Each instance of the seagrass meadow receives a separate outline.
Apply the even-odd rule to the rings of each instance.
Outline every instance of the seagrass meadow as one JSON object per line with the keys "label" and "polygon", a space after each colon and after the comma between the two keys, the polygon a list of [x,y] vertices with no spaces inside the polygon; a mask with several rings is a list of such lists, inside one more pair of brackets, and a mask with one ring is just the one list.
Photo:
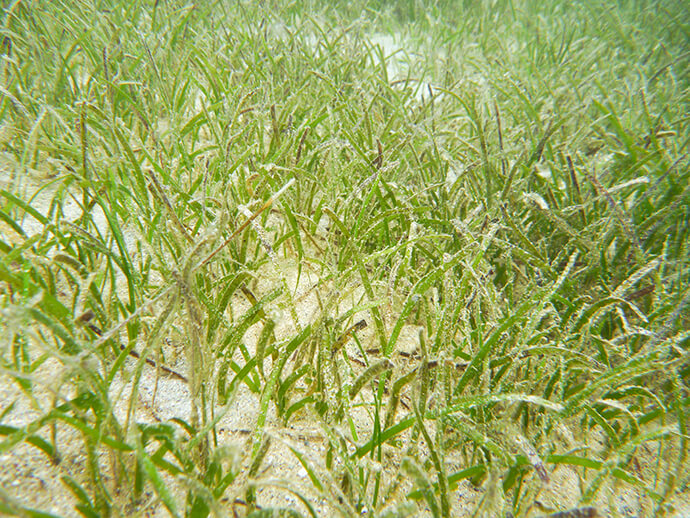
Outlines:
{"label": "seagrass meadow", "polygon": [[690,178],[689,167],[690,11],[682,0],[565,0],[280,2],[151,0],[3,1],[0,41],[0,514],[13,516],[344,517],[610,517],[690,516],[688,440],[690,401]]}

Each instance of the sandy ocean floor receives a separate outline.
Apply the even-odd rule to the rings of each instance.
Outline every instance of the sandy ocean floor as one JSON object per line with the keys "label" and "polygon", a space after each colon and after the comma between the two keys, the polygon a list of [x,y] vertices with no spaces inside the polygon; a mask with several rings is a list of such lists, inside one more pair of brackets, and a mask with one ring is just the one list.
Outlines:
{"label": "sandy ocean floor", "polygon": [[[54,464],[38,449],[28,444],[20,444],[0,452],[0,484],[3,499],[19,501],[36,509],[62,516],[76,516],[74,497],[60,478],[67,475],[80,482],[88,479],[82,440],[72,427],[57,427],[60,463]],[[306,514],[306,507],[291,493],[279,487],[281,481],[288,481],[305,490],[319,516],[331,516],[334,510],[316,496],[307,473],[290,449],[299,451],[317,467],[324,465],[326,452],[324,431],[307,415],[297,416],[286,429],[272,411],[265,431],[271,438],[271,447],[262,466],[261,479],[277,481],[273,487],[267,486],[257,493],[260,505],[276,505],[292,507]],[[70,368],[55,361],[48,361],[33,375],[36,389],[29,398],[10,377],[0,371],[0,415],[12,408],[2,419],[2,423],[17,427],[26,426],[49,409],[55,399],[69,398],[61,383]],[[189,419],[190,396],[187,384],[146,365],[136,400],[136,421],[150,423],[166,422],[174,417]],[[218,443],[237,453],[247,448],[258,418],[259,396],[243,385],[229,407],[216,407],[215,412],[224,414],[216,426]],[[255,289],[264,294],[279,275],[287,279],[296,304],[298,317],[302,326],[312,322],[318,312],[317,296],[313,288],[317,280],[306,267],[297,286],[297,265],[292,261],[284,261],[268,266]],[[543,485],[529,516],[542,516],[559,509],[577,507],[582,490],[576,468],[564,466],[546,466],[549,481]],[[642,489],[622,483],[601,489],[594,506],[601,516],[646,517],[653,515],[653,504]],[[469,516],[486,494],[486,487],[475,487],[464,480],[452,494],[453,516]],[[186,374],[184,355],[180,353],[183,331],[173,326],[165,338],[166,356],[172,362],[167,366]],[[137,509],[122,509],[131,516],[164,517],[169,513],[149,488]],[[126,418],[132,388],[130,380],[119,378],[112,385],[111,399],[116,402],[116,413],[121,420]],[[564,442],[571,441],[573,448],[584,447],[596,450],[604,447],[604,438],[594,434],[584,437],[581,430],[563,429]],[[654,472],[659,452],[657,444],[649,441],[640,448],[635,461],[640,474]],[[668,501],[676,509],[668,515],[677,518],[690,518],[690,489],[683,488]],[[406,325],[399,340],[399,350],[412,354],[418,349],[419,328]],[[231,517],[234,509],[240,514],[244,508],[234,500],[242,498],[244,486],[229,487],[222,514]],[[116,494],[119,482],[108,454],[103,453],[99,459],[109,476],[102,482]],[[22,182],[27,196],[51,177],[43,172],[35,171]],[[288,336],[296,327],[290,315],[281,315],[277,320],[276,336]],[[381,470],[391,477],[400,461],[400,450],[388,452]],[[5,156],[0,164],[0,186],[7,188],[15,165]],[[371,418],[363,411],[354,411],[355,428],[364,436],[371,427]],[[392,54],[400,43],[387,36],[376,36],[372,41],[382,46],[386,54]],[[185,482],[168,477],[167,481],[174,490],[181,508],[185,493]],[[41,192],[33,206],[46,211],[52,195],[49,189]],[[393,78],[405,75],[404,65],[389,59],[389,74]],[[37,222],[28,216],[23,226],[28,235],[41,231]],[[364,345],[373,339],[372,325],[357,334]],[[233,308],[240,313],[250,307],[245,300],[233,300]],[[462,459],[446,458],[449,470],[462,468]],[[350,303],[354,306],[361,295],[361,288],[353,288]],[[399,356],[393,360],[402,373],[405,368],[405,357]],[[126,233],[128,247],[135,251],[136,236]],[[103,214],[96,214],[93,219],[106,230],[107,226]],[[131,359],[125,371],[131,375],[136,366],[136,359]],[[257,326],[246,335],[256,340],[261,329]],[[343,435],[351,440],[350,448],[356,447],[350,431],[343,429]],[[349,355],[355,357],[360,353],[350,345]],[[354,317],[353,321],[369,318],[365,313]],[[72,207],[75,219],[78,215],[76,202]],[[38,433],[47,437],[50,431],[44,429]],[[247,345],[251,352],[252,340],[248,339]],[[425,87],[418,90],[423,95]]]}

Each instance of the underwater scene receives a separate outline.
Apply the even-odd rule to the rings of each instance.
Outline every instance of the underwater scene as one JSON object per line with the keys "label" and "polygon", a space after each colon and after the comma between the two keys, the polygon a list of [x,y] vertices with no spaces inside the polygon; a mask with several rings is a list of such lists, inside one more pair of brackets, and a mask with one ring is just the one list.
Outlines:
{"label": "underwater scene", "polygon": [[28,517],[497,517],[501,518],[690,517],[690,8],[682,0],[428,0],[274,1],[222,0],[7,0],[2,5],[0,44],[0,515]]}

